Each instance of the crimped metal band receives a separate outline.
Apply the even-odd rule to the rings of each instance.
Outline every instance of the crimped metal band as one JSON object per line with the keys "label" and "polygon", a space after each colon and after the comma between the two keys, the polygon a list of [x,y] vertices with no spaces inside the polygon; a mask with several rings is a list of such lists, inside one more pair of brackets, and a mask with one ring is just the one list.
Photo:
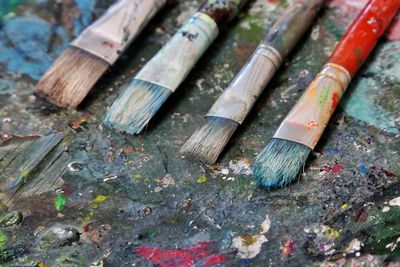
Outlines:
{"label": "crimped metal band", "polygon": [[312,149],[314,149],[342,96],[351,80],[349,72],[343,67],[336,64],[330,63],[325,65],[322,71],[318,74],[316,78],[309,86],[300,99],[286,117],[276,132],[274,138],[289,140],[306,145]]}
{"label": "crimped metal band", "polygon": [[113,5],[97,20],[80,34],[70,45],[77,47],[103,59],[111,65],[117,60],[120,55],[135,38],[155,14],[166,2],[166,0],[119,0]]}
{"label": "crimped metal band", "polygon": [[135,78],[156,84],[164,87],[174,92],[185,78],[198,60],[218,35],[219,31],[218,27],[214,21],[208,15],[198,12],[193,16],[177,31],[172,38],[140,71]]}
{"label": "crimped metal band", "polygon": [[241,124],[253,106],[255,102],[275,73],[279,68],[283,61],[282,57],[278,51],[275,48],[264,43],[261,43],[257,48],[247,63],[214,104],[206,116],[211,116],[229,119]]}

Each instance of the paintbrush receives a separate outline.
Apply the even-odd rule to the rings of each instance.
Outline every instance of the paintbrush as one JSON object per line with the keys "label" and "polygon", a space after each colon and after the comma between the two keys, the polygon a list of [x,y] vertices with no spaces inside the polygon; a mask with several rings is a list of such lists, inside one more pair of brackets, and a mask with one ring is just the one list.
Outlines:
{"label": "paintbrush", "polygon": [[261,187],[267,189],[285,186],[295,180],[302,169],[310,153],[315,147],[350,81],[370,53],[396,13],[400,5],[400,0],[370,0],[363,9],[342,38],[329,59],[327,63],[309,86],[281,124],[271,140],[255,160],[253,167],[253,173],[257,183]]}
{"label": "paintbrush", "polygon": [[208,0],[203,2],[198,10],[174,35],[169,41],[140,71],[121,95],[116,100],[105,115],[104,124],[110,128],[117,129],[123,132],[134,134],[139,134],[145,127],[166,100],[178,87],[186,77],[199,59],[219,34],[219,29],[235,17],[240,9],[248,0],[228,0],[222,1]]}
{"label": "paintbrush", "polygon": [[321,5],[322,0],[300,0],[292,3],[277,20],[267,36],[258,46],[247,62],[223,93],[217,100],[207,114],[202,124],[187,141],[181,149],[181,153],[189,157],[195,158],[208,163],[214,163],[228,142],[231,137],[250,111],[259,96],[281,65],[283,61],[294,47],[299,40],[312,23]]}
{"label": "paintbrush", "polygon": [[83,31],[57,59],[41,79],[37,85],[35,90],[37,94],[46,98],[54,104],[61,107],[76,108],[83,100],[94,85],[110,66],[113,65],[123,52],[136,37],[158,10],[162,8],[167,0],[119,0],[114,4],[97,20],[91,25]]}

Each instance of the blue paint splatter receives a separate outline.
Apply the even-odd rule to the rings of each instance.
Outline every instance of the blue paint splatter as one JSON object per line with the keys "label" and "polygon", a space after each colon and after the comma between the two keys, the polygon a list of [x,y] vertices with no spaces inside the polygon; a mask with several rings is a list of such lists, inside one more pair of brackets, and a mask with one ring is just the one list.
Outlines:
{"label": "blue paint splatter", "polygon": [[75,0],[76,3],[81,12],[81,14],[79,18],[74,22],[74,36],[78,36],[88,25],[92,23],[93,18],[92,14],[96,4],[96,0]]}
{"label": "blue paint splatter", "polygon": [[328,147],[324,150],[327,155],[334,155],[339,153],[339,150],[336,148],[332,147]]}
{"label": "blue paint splatter", "polygon": [[59,27],[55,29],[57,36],[60,41],[54,45],[52,51],[48,52],[47,49],[51,34],[52,28],[50,24],[38,17],[34,16],[30,17],[19,17],[4,21],[0,33],[0,64],[4,64],[9,71],[26,74],[33,79],[38,80],[51,64],[56,57],[68,46],[68,37],[63,28]]}
{"label": "blue paint splatter", "polygon": [[360,172],[365,175],[368,175],[369,173],[368,168],[363,164],[362,163],[359,167],[359,172]]}

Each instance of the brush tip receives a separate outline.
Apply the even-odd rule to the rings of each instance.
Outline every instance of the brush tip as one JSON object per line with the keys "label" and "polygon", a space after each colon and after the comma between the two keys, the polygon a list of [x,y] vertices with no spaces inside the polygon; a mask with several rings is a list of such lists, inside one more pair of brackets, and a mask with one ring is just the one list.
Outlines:
{"label": "brush tip", "polygon": [[78,48],[70,47],[65,50],[55,61],[43,76],[36,86],[35,91],[38,95],[45,98],[50,102],[60,107],[75,108],[80,104],[97,81],[105,72],[108,69],[109,65],[106,61]]}
{"label": "brush tip", "polygon": [[312,149],[302,144],[287,140],[272,138],[262,152],[257,156],[253,165],[253,174],[258,186],[264,189],[271,189],[283,187],[293,182],[298,176],[304,166],[309,155]]}
{"label": "brush tip", "polygon": [[211,117],[206,117],[203,123],[192,135],[186,142],[182,147],[180,152],[187,157],[197,159],[204,162],[209,163],[215,163],[218,157],[224,148],[239,125],[240,124],[229,119],[222,118],[218,117],[213,117],[209,116]]}
{"label": "brush tip", "polygon": [[108,128],[115,129],[131,134],[140,134],[155,114],[172,93],[172,91],[162,86],[142,80],[134,79],[129,86],[127,86],[125,90],[114,102],[104,117],[103,122]]}

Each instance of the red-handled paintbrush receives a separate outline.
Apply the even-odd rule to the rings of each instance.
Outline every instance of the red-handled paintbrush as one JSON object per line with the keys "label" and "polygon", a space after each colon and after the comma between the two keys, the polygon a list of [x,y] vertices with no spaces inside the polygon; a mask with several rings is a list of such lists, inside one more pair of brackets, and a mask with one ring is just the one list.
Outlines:
{"label": "red-handled paintbrush", "polygon": [[349,28],[335,49],[327,63],[307,89],[294,107],[286,117],[273,137],[256,159],[253,167],[253,171],[258,185],[264,188],[282,187],[292,182],[297,176],[304,165],[308,156],[319,140],[336,107],[349,83],[370,53],[396,13],[400,5],[400,0],[370,0]]}

